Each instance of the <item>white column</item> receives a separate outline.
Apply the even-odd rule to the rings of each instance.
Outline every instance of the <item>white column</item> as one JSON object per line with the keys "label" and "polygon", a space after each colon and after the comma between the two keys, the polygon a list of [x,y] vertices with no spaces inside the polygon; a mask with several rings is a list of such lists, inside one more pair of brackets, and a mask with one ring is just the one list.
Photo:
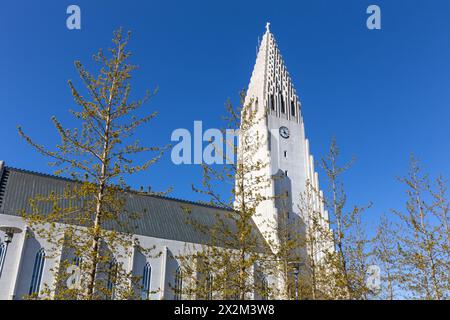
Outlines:
{"label": "white column", "polygon": [[164,246],[163,251],[161,257],[161,269],[160,288],[160,298],[161,300],[164,299],[165,291],[166,276],[167,260],[167,246]]}
{"label": "white column", "polygon": [[15,299],[16,292],[20,276],[23,258],[26,246],[26,244],[28,233],[28,227],[25,227],[23,232],[17,235],[16,236],[16,237],[20,237],[19,239],[15,238],[20,241],[20,243],[18,247],[18,253],[16,261],[14,263],[12,278],[11,290],[10,295],[10,299],[13,300]]}
{"label": "white column", "polygon": [[[138,249],[136,243],[134,243],[131,249],[131,253],[129,257],[127,272],[131,275],[129,282],[129,285],[132,289],[134,285],[132,279],[134,275],[133,272],[135,260],[135,257],[137,249]],[[123,248],[126,250],[128,249]]]}

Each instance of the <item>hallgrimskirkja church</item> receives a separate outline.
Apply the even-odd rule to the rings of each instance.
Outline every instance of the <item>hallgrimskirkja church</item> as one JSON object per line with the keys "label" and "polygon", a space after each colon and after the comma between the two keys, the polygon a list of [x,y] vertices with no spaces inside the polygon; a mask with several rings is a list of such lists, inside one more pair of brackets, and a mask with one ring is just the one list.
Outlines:
{"label": "hallgrimskirkja church", "polygon": [[[268,178],[281,173],[284,179],[273,179],[271,184],[263,189],[268,198],[257,206],[258,215],[253,219],[255,235],[261,243],[268,243],[267,235],[271,231],[265,227],[264,221],[277,221],[281,203],[270,196],[282,192],[286,193],[290,215],[308,223],[308,217],[302,217],[298,209],[300,205],[298,195],[304,191],[308,181],[315,190],[320,190],[318,176],[305,134],[300,102],[274,37],[268,25],[260,44],[256,61],[247,91],[245,101],[256,105],[257,109],[263,112],[264,120],[255,125],[254,132],[262,137],[263,145],[258,152],[258,156],[269,164],[264,170]],[[67,252],[61,247],[58,255],[48,255],[49,243],[32,232],[21,216],[22,211],[30,210],[29,200],[38,195],[47,195],[51,193],[62,193],[67,186],[76,182],[67,178],[29,171],[25,168],[17,169],[5,159],[0,160],[0,299],[21,299],[30,294],[39,295],[44,285],[50,286],[57,281],[55,273]],[[123,262],[130,273],[142,277],[144,294],[143,298],[176,300],[192,298],[183,296],[180,288],[183,284],[181,269],[182,262],[176,258],[186,249],[186,245],[212,245],[204,234],[185,221],[185,207],[189,207],[190,215],[205,225],[213,225],[217,216],[224,215],[231,210],[173,198],[136,192],[127,192],[125,206],[128,210],[142,213],[133,232],[141,247],[148,248],[155,248],[160,254],[150,257],[140,254],[137,250]],[[313,206],[328,228],[328,214],[321,200],[322,192],[314,197]],[[271,279],[271,285],[277,286],[279,279]],[[257,299],[262,298],[256,294],[249,299]],[[305,232],[303,228],[296,232]]]}

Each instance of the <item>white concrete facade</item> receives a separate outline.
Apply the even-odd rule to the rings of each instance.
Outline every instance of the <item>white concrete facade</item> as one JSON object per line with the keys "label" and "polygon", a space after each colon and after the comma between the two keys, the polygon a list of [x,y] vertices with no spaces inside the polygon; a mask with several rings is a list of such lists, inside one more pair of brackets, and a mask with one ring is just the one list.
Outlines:
{"label": "white concrete facade", "polygon": [[[23,230],[23,232],[15,235],[9,245],[1,278],[0,279],[0,300],[21,299],[29,294],[32,272],[34,267],[36,255],[41,248],[49,249],[50,245],[45,241],[34,236],[30,236],[30,231],[26,226],[21,218],[14,216],[4,215],[0,215],[0,225],[4,225],[17,227]],[[143,248],[155,248],[151,252],[162,253],[149,258],[142,255],[133,254],[130,258],[129,265],[137,276],[141,276],[147,262],[151,264],[150,295],[150,299],[165,299],[170,300],[174,299],[174,290],[172,289],[175,283],[175,272],[179,265],[179,263],[175,257],[184,252],[187,243],[178,241],[148,237],[137,235],[136,236]],[[45,284],[52,285],[55,280],[55,272],[51,271],[59,262],[63,255],[53,258],[45,259],[40,286],[42,289]],[[5,234],[0,231],[0,243],[4,242]],[[195,244],[188,244],[190,248]]]}

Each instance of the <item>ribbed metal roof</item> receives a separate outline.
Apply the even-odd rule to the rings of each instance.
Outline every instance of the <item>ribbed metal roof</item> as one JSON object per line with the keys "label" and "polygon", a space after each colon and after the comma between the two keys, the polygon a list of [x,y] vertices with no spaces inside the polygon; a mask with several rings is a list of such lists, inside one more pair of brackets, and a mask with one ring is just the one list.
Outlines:
{"label": "ribbed metal roof", "polygon": [[[204,226],[213,226],[216,222],[216,215],[220,214],[226,222],[225,213],[229,210],[182,200],[139,193],[126,192],[126,211],[140,214],[141,218],[132,221],[135,227],[135,234],[158,238],[203,244],[210,244],[209,237],[187,222],[186,208],[188,208],[193,219]],[[60,194],[71,184],[76,184],[74,180],[9,167],[5,167],[0,182],[3,186],[0,195],[0,214],[20,216],[23,210],[30,211],[29,200],[39,195],[45,196],[53,192]],[[255,226],[255,234],[260,240],[263,247],[265,242]],[[228,220],[231,228],[231,221]]]}

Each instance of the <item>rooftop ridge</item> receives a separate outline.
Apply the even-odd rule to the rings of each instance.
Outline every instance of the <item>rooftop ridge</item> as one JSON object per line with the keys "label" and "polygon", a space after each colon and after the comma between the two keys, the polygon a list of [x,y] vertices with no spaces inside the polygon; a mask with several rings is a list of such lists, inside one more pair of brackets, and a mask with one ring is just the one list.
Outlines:
{"label": "rooftop ridge", "polygon": [[[137,195],[146,196],[160,199],[164,199],[183,203],[188,204],[211,208],[214,209],[218,209],[228,211],[234,211],[230,208],[217,206],[210,204],[203,203],[198,201],[194,201],[172,197],[155,194],[151,194],[143,192],[136,190],[124,190],[124,192],[128,192]],[[9,166],[5,166],[5,171],[15,171],[23,173],[35,175],[49,178],[61,180],[69,182],[83,182],[78,180],[77,180],[52,174],[46,173]]]}
{"label": "rooftop ridge", "polygon": [[53,174],[45,173],[36,171],[25,169],[9,166],[5,166],[5,170],[10,170],[37,175],[50,178],[54,178],[67,181],[74,182],[82,182],[77,180]]}

